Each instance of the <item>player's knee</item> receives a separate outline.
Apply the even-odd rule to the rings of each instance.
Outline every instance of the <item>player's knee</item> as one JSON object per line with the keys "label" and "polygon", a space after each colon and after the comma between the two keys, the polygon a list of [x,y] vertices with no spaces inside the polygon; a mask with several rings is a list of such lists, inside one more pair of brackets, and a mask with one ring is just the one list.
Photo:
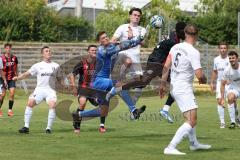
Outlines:
{"label": "player's knee", "polygon": [[36,104],[32,101],[29,101],[27,104],[28,107],[33,108],[35,105]]}
{"label": "player's knee", "polygon": [[101,111],[101,117],[105,117],[109,114],[108,113],[107,111]]}
{"label": "player's knee", "polygon": [[81,104],[80,102],[79,107],[80,110],[84,110],[85,108],[85,104]]}
{"label": "player's knee", "polygon": [[6,94],[6,92],[4,90],[1,95],[1,97],[3,100]]}
{"label": "player's knee", "polygon": [[235,102],[236,98],[234,94],[233,93],[229,93],[231,94],[228,94],[227,99],[228,99],[228,103],[231,104]]}

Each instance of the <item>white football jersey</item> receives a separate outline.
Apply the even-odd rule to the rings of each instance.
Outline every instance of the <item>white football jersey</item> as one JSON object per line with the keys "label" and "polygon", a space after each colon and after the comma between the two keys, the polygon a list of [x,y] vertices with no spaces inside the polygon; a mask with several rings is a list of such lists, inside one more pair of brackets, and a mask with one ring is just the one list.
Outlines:
{"label": "white football jersey", "polygon": [[37,76],[37,85],[36,87],[46,88],[50,88],[55,89],[56,77],[60,76],[59,69],[59,65],[57,63],[53,62],[48,63],[44,61],[37,63],[32,66],[28,71],[32,76]]}
{"label": "white football jersey", "polygon": [[185,42],[177,44],[171,48],[170,53],[172,59],[171,72],[171,84],[173,88],[171,89],[178,91],[185,91],[193,88],[192,85],[194,77],[195,72],[194,71],[200,68],[201,68],[200,59],[200,54],[198,50],[193,47],[194,46],[188,43]]}
{"label": "white football jersey", "polygon": [[214,61],[213,70],[216,70],[218,74],[217,76],[217,80],[220,81],[221,81],[223,74],[224,70],[229,66],[229,58],[227,57],[223,59],[220,55],[216,57],[215,56]]}
{"label": "white football jersey", "polygon": [[234,69],[229,65],[224,71],[223,73],[222,80],[226,80],[230,82],[229,87],[230,88],[236,89],[236,90],[240,91],[240,66],[239,64],[239,68],[235,70],[236,69]]}
{"label": "white football jersey", "polygon": [[[133,63],[140,63],[140,49],[141,45],[139,45],[137,46],[124,51],[123,51],[119,53],[123,53],[125,54],[132,59]],[[121,41],[119,42],[128,40],[128,30],[129,24],[122,24],[124,25],[120,25],[115,32],[113,36],[114,37],[118,38]],[[133,37],[144,36],[146,33],[146,29],[140,26],[135,27],[131,26],[131,28],[133,32]]]}

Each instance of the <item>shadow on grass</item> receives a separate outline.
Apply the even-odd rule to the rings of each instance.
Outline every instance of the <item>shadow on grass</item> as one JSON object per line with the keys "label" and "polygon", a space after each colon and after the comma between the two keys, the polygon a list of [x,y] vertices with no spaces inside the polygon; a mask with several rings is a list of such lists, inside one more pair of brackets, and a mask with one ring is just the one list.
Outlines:
{"label": "shadow on grass", "polygon": [[116,136],[112,136],[109,138],[124,139],[130,139],[128,138],[133,139],[142,139],[140,140],[149,139],[153,139],[157,138],[160,139],[168,137],[167,138],[174,136],[172,135],[174,134],[159,134],[152,133],[148,134],[134,135],[120,135],[122,136],[118,135]]}

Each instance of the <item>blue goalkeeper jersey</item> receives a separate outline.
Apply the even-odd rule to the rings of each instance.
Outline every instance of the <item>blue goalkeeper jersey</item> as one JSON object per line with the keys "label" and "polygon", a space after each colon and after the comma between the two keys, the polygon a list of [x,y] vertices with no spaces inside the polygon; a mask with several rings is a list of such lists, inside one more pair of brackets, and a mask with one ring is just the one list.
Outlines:
{"label": "blue goalkeeper jersey", "polygon": [[95,79],[96,77],[109,78],[110,76],[110,74],[113,67],[113,66],[111,65],[115,63],[112,63],[112,57],[115,53],[116,54],[122,50],[125,50],[138,45],[142,40],[143,39],[136,38],[138,39],[133,39],[126,41],[124,41],[117,45],[113,44],[109,44],[107,47],[101,46],[98,47],[97,56],[96,66],[95,71]]}
{"label": "blue goalkeeper jersey", "polygon": [[95,77],[98,77],[109,78],[111,71],[112,64],[112,60],[111,60],[113,55],[118,53],[119,52],[117,48],[114,44],[110,44],[105,48],[102,46],[98,47],[97,55],[97,59],[95,71]]}

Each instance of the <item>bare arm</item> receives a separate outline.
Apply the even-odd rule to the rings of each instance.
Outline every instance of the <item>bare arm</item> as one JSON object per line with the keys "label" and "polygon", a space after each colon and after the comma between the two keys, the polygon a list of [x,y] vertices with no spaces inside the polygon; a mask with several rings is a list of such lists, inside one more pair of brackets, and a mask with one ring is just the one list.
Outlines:
{"label": "bare arm", "polygon": [[68,77],[69,81],[70,81],[70,85],[73,91],[73,95],[77,96],[77,88],[75,82],[75,75],[71,73]]}
{"label": "bare arm", "polygon": [[171,54],[169,54],[163,68],[162,73],[162,79],[160,83],[159,92],[160,98],[163,98],[166,92],[167,88],[167,82],[166,84],[168,77],[169,73],[172,62]]}
{"label": "bare arm", "polygon": [[206,76],[204,74],[202,68],[198,68],[200,69],[195,70],[195,74],[198,80],[199,80],[199,84],[206,84],[207,82]]}
{"label": "bare arm", "polygon": [[13,78],[14,81],[26,79],[27,78],[31,75],[29,71],[28,71],[24,72],[24,73],[14,77]]}
{"label": "bare arm", "polygon": [[214,91],[215,82],[218,74],[217,70],[213,70],[211,76],[211,80],[210,87],[211,85],[211,90]]}

